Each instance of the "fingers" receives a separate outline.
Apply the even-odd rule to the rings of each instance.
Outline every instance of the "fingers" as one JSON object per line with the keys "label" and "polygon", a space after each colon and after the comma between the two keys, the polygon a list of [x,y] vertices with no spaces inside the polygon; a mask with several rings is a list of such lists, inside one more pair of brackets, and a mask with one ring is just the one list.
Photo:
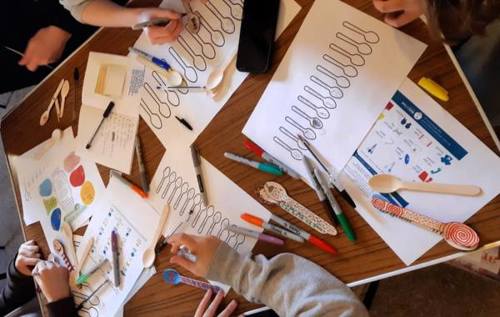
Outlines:
{"label": "fingers", "polygon": [[373,0],[374,5],[377,10],[383,13],[389,13],[394,12],[401,11],[405,9],[405,5],[404,0]]}
{"label": "fingers", "polygon": [[183,233],[178,233],[180,234],[175,234],[171,236],[168,240],[168,243],[179,246],[182,245],[186,245],[191,251],[195,251],[197,244],[196,240],[195,240],[194,236]]}
{"label": "fingers", "polygon": [[230,317],[236,309],[238,305],[238,303],[233,299],[226,307],[218,316],[219,317]]}
{"label": "fingers", "polygon": [[173,41],[177,39],[183,28],[182,22],[179,20],[173,20],[164,27],[158,26],[153,26],[146,28],[146,33],[150,40],[151,44],[161,44]]}
{"label": "fingers", "polygon": [[385,23],[386,23],[396,28],[402,27],[403,26],[411,22],[417,18],[418,18],[418,15],[416,15],[410,14],[406,12],[398,15],[387,15],[384,19]]}
{"label": "fingers", "polygon": [[155,8],[153,9],[152,9],[148,12],[151,17],[158,18],[167,18],[173,20],[177,20],[181,18],[181,14],[178,13],[173,11],[159,8]]}
{"label": "fingers", "polygon": [[196,274],[195,270],[196,270],[196,264],[188,260],[181,256],[175,255],[170,258],[170,263],[178,265],[186,269],[191,272]]}
{"label": "fingers", "polygon": [[221,291],[219,292],[218,292],[214,299],[208,308],[205,312],[203,316],[204,317],[214,317],[217,310],[218,307],[222,301],[224,297],[224,293]]}
{"label": "fingers", "polygon": [[212,296],[212,291],[210,288],[205,294],[203,298],[199,304],[196,310],[194,317],[202,317],[203,315],[203,313],[206,309],[209,303]]}

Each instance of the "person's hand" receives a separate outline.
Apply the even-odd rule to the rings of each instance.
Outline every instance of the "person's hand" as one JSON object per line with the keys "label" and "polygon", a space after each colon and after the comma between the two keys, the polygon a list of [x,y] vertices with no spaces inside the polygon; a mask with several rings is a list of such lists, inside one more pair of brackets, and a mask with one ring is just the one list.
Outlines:
{"label": "person's hand", "polygon": [[426,6],[426,0],[373,0],[374,7],[380,12],[385,14],[384,21],[388,24],[394,27],[398,28],[403,26],[415,20],[424,13]]}
{"label": "person's hand", "polygon": [[[171,250],[173,255],[170,259],[170,263],[178,265],[186,269],[195,275],[203,277],[207,274],[215,252],[221,241],[213,236],[198,236],[181,233],[172,235],[168,240],[168,243],[172,245]],[[185,245],[197,258],[197,262],[192,262],[181,256],[176,255],[181,245]]]}
{"label": "person's hand", "polygon": [[170,10],[159,8],[149,8],[141,11],[137,23],[147,21],[156,18],[165,18],[171,21],[165,26],[152,26],[145,28],[145,32],[149,39],[152,44],[161,44],[169,42],[175,41],[183,29],[183,24],[181,18],[181,14],[175,12]]}
{"label": "person's hand", "polygon": [[53,261],[40,261],[33,271],[34,278],[49,303],[57,301],[66,298],[70,296],[69,275],[67,268]]}
{"label": "person's hand", "polygon": [[19,65],[26,66],[27,69],[34,72],[40,65],[47,65],[56,61],[61,57],[67,42],[71,36],[71,34],[56,26],[49,26],[44,28],[39,29],[37,33],[29,40],[27,47],[22,58],[19,62]]}
{"label": "person's hand", "polygon": [[40,260],[41,255],[40,254],[40,250],[33,240],[31,240],[22,244],[19,248],[18,253],[15,260],[15,267],[17,271],[26,276],[32,276],[32,271],[34,267]]}
{"label": "person's hand", "polygon": [[[196,310],[194,317],[212,317],[216,316],[217,309],[221,303],[224,298],[224,294],[222,291],[218,292],[209,306],[209,303],[212,297],[212,291],[210,288],[205,294],[203,298],[199,304]],[[229,317],[234,312],[238,305],[236,301],[233,299],[220,314],[217,315],[217,317]]]}

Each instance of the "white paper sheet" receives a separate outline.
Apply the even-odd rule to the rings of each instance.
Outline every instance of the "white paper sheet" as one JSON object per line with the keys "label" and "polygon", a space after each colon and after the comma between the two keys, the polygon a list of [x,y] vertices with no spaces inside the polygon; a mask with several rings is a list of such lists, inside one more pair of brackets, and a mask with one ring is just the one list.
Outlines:
{"label": "white paper sheet", "polygon": [[[151,277],[153,277],[156,272],[155,266],[150,267],[152,268],[144,269],[135,284],[127,296],[124,302],[120,308],[114,316],[119,317],[123,316],[123,306],[143,287]],[[75,251],[78,253],[83,237],[79,235],[73,235],[73,239]],[[76,293],[72,295],[79,297],[83,297],[80,289],[78,289]],[[89,308],[85,308],[85,310],[89,311]]]}
{"label": "white paper sheet", "polygon": [[[60,141],[60,138],[56,137],[52,137],[38,145],[19,156],[13,158],[13,164],[16,168],[17,176],[23,209],[23,218],[26,225],[29,225],[38,221],[39,221],[37,209],[37,202],[34,198],[36,197],[36,186],[40,183],[40,179],[43,175],[44,172],[49,166],[40,162],[43,157],[56,143]],[[71,139],[73,136],[72,128],[67,128],[66,130],[62,131],[60,136],[67,134],[71,134]]]}
{"label": "white paper sheet", "polygon": [[23,208],[25,216],[30,221],[40,221],[50,246],[53,238],[60,234],[62,221],[68,222],[73,229],[81,227],[93,214],[96,207],[96,202],[104,192],[104,185],[95,164],[75,154],[75,143],[71,127],[62,133],[62,138],[46,151],[42,148],[48,146],[46,141],[42,147],[37,148],[35,152],[30,152],[27,154],[36,156],[40,151],[45,153],[39,159],[31,158],[16,161],[16,167],[21,170],[26,169],[19,177],[22,183],[23,201]]}
{"label": "white paper sheet", "polygon": [[[127,57],[100,53],[90,52],[82,92],[82,106],[80,111],[77,141],[79,150],[84,156],[101,164],[128,174],[130,173],[134,150],[135,138],[137,131],[139,120],[137,109],[140,101],[140,89],[143,83],[145,69],[143,65]],[[114,65],[126,71],[121,97],[111,97],[96,93],[96,84],[99,80],[99,73],[101,65]],[[110,101],[116,102],[111,114],[104,122],[93,140],[91,149],[85,148],[95,131],[102,118],[103,113]]]}
{"label": "white paper sheet", "polygon": [[500,192],[500,158],[415,84],[411,80],[407,79],[379,117],[374,126],[344,169],[341,180],[357,206],[357,210],[402,260],[408,266],[441,240],[440,236],[380,212],[371,206],[370,201],[373,192],[368,185],[368,179],[374,174],[389,173],[407,181],[478,185],[482,188],[482,194],[476,197],[472,197],[404,191],[384,196],[394,203],[443,222],[463,222],[473,215]]}
{"label": "white paper sheet", "polygon": [[424,44],[346,4],[336,0],[316,0],[313,5],[304,22],[253,113],[244,128],[243,133],[275,157],[281,160],[312,183],[303,162],[303,155],[310,156],[303,144],[298,141],[297,135],[301,134],[313,144],[332,166],[336,173],[342,169],[373,124],[384,105],[392,96],[425,49]]}
{"label": "white paper sheet", "polygon": [[82,269],[84,271],[107,257],[112,264],[112,257],[110,239],[112,230],[118,231],[120,254],[120,270],[121,282],[119,287],[113,287],[113,271],[111,265],[107,265],[91,277],[88,282],[80,289],[74,288],[72,289],[76,304],[80,302],[107,278],[110,282],[93,299],[85,304],[83,311],[91,316],[114,316],[121,309],[143,271],[142,255],[153,238],[153,231],[159,220],[159,214],[127,186],[114,178],[111,178],[103,199],[99,202],[101,212],[95,214],[90,223],[83,238],[82,243],[91,237],[95,239],[94,245],[85,264]]}
{"label": "white paper sheet", "polygon": [[[240,21],[232,16],[230,8],[236,16],[235,11],[242,4],[238,1],[211,0],[207,6],[199,1],[191,1],[193,10],[202,15],[202,26],[198,36],[191,34],[188,30],[184,30],[176,42],[162,45],[151,45],[145,34],[142,34],[134,46],[147,52],[157,57],[163,58],[185,77],[190,86],[204,86],[211,71],[229,62],[232,56],[236,53],[239,35]],[[232,71],[228,71],[226,88],[219,98],[214,100],[205,93],[193,91],[189,93],[185,91],[169,90],[165,81],[157,72],[147,69],[145,77],[145,84],[140,105],[140,114],[162,143],[170,149],[172,143],[176,142],[184,147],[189,146],[204,129],[246,77],[247,73],[236,72],[233,62]],[[278,37],[301,8],[292,0],[282,0],[277,30]],[[228,33],[223,31],[218,17],[211,12],[216,12],[214,8],[220,11],[225,17],[226,25],[234,25],[234,32]],[[183,118],[192,125],[194,131],[189,131],[176,120],[174,115]],[[161,6],[168,8],[173,8],[179,11],[179,1],[164,1]],[[179,54],[180,58],[187,66],[183,66],[176,60],[175,53]],[[193,56],[188,53],[188,48],[193,48]],[[204,52],[199,43],[204,43]],[[195,55],[197,63],[192,62]],[[214,53],[207,54],[208,49]],[[208,28],[214,28],[209,33]],[[170,137],[175,135],[175,140]]]}

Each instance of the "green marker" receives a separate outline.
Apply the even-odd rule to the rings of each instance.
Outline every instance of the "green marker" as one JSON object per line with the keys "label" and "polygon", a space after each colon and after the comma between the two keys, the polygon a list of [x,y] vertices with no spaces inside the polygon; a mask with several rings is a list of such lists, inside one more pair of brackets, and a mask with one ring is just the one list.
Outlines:
{"label": "green marker", "polygon": [[86,283],[90,277],[91,276],[105,264],[108,262],[108,259],[105,259],[100,262],[89,272],[85,274],[80,274],[78,278],[77,279],[76,284],[79,285]]}
{"label": "green marker", "polygon": [[313,168],[313,172],[317,179],[331,206],[339,223],[349,240],[354,241],[356,240],[356,236],[347,218],[343,212],[335,198],[331,192],[327,184],[322,175],[317,168]]}
{"label": "green marker", "polygon": [[282,170],[278,167],[272,164],[266,163],[250,160],[235,154],[227,152],[226,153],[225,151],[224,156],[229,159],[243,164],[254,168],[267,173],[278,176],[283,176],[284,174]]}

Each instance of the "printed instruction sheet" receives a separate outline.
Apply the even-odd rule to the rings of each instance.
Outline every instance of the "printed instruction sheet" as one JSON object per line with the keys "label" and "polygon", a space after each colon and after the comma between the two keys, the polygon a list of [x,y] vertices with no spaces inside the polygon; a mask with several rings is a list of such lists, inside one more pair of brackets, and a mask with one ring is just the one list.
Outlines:
{"label": "printed instruction sheet", "polygon": [[371,206],[370,199],[374,193],[367,184],[371,176],[382,173],[394,175],[405,181],[475,185],[481,187],[482,193],[476,197],[405,191],[401,191],[391,194],[384,194],[385,198],[393,203],[443,222],[464,222],[491,200],[497,196],[500,191],[500,158],[487,147],[459,122],[408,78],[387,104],[372,129],[347,164],[341,176],[341,181],[357,205],[357,210],[362,216],[401,259],[408,266],[442,239],[439,235],[380,212]]}

